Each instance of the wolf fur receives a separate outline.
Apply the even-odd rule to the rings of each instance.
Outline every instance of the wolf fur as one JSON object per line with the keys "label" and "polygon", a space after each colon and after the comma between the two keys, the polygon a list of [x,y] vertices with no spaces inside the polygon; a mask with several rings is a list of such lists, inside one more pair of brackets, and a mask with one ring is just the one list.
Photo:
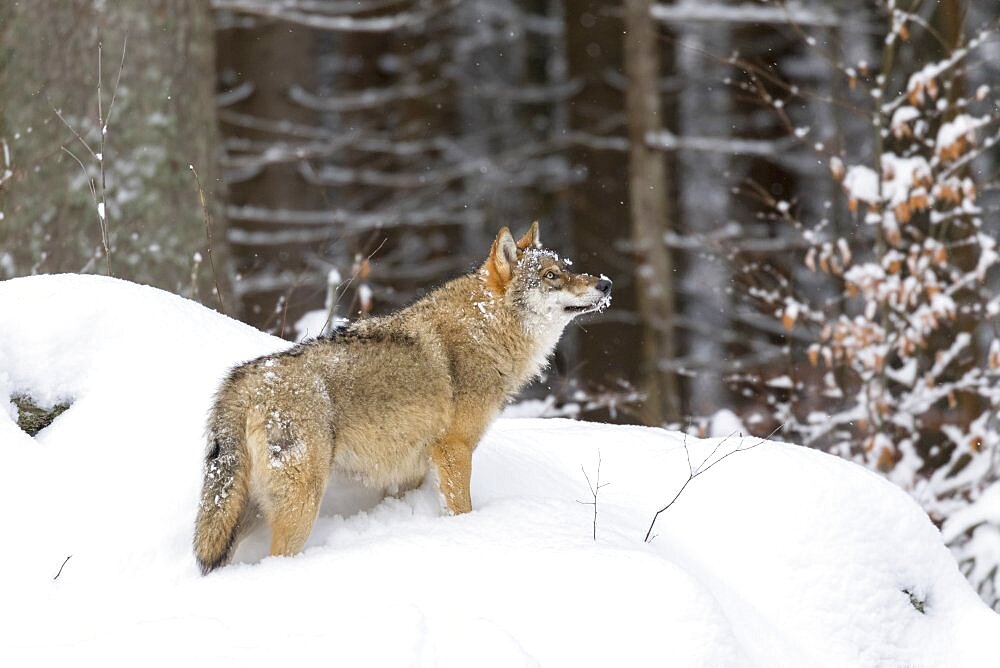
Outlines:
{"label": "wolf fur", "polygon": [[471,511],[470,483],[472,453],[483,433],[508,400],[543,369],[565,326],[577,315],[602,308],[610,302],[611,281],[569,271],[569,263],[540,247],[537,223],[516,243],[506,227],[500,231],[483,266],[477,271],[454,280],[393,315],[362,320],[336,333],[236,366],[220,386],[208,419],[204,479],[194,537],[194,551],[203,574],[225,564],[253,518],[261,514],[272,530],[271,555],[290,555],[300,551],[311,532],[331,471],[353,477],[367,486],[392,494],[416,487],[433,469],[447,510],[455,514]]}

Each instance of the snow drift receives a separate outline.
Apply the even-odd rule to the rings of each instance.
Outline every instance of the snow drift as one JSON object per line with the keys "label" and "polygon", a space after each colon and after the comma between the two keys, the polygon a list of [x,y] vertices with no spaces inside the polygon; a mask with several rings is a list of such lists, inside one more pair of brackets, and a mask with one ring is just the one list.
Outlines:
{"label": "snow drift", "polygon": [[[0,558],[0,664],[50,664],[90,657],[111,665],[258,665],[308,660],[340,665],[412,666],[993,665],[1000,619],[975,597],[926,515],[900,490],[860,467],[811,450],[770,442],[731,457],[695,480],[657,523],[652,543],[642,541],[654,512],[670,499],[689,474],[681,435],[660,430],[553,420],[499,420],[475,453],[472,514],[442,517],[435,490],[424,488],[383,502],[340,481],[334,485],[304,553],[294,558],[263,558],[268,540],[261,530],[243,542],[234,565],[205,578],[199,576],[189,547],[201,475],[203,421],[213,390],[230,365],[289,345],[177,296],[122,281],[89,276],[42,276],[0,282],[0,499],[6,520]],[[33,439],[19,429],[9,397],[21,394],[43,404],[70,403],[71,407]],[[593,480],[601,459],[596,541],[592,539],[593,506],[582,466]],[[695,466],[719,443],[687,439]],[[753,441],[733,437],[715,455]]]}

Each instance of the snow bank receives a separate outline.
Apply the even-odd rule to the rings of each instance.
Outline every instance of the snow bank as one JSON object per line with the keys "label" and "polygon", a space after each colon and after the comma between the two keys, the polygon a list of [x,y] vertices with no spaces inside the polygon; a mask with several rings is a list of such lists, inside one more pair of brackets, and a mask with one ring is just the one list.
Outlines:
{"label": "snow bank", "polygon": [[[0,499],[7,519],[0,557],[0,665],[45,665],[91,658],[109,665],[260,665],[304,661],[353,666],[616,666],[989,665],[1000,621],[971,591],[931,523],[906,494],[858,466],[803,448],[773,442],[736,454],[695,480],[656,525],[652,543],[641,540],[653,515],[688,477],[682,436],[661,430],[553,420],[501,419],[477,449],[473,481],[474,513],[442,518],[435,491],[425,488],[382,503],[340,481],[329,497],[304,554],[291,558],[263,558],[268,537],[260,530],[241,545],[237,564],[200,578],[189,545],[200,479],[203,418],[214,387],[230,364],[288,345],[183,299],[154,289],[99,277],[43,276],[0,282],[0,403],[13,393],[28,393],[41,402],[71,401],[73,406],[33,439],[19,430],[7,410],[0,410]],[[593,478],[601,456],[597,541],[592,540],[593,506],[581,466]],[[719,442],[687,439],[696,466]],[[715,456],[741,444],[732,437]]]}

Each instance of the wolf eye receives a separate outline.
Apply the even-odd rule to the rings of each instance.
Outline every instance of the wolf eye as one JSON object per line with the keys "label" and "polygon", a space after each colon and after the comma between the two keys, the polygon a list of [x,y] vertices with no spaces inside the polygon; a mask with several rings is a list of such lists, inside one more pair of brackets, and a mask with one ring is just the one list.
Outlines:
{"label": "wolf eye", "polygon": [[544,278],[551,280],[555,279],[556,277],[555,273],[553,271],[549,271],[545,274]]}

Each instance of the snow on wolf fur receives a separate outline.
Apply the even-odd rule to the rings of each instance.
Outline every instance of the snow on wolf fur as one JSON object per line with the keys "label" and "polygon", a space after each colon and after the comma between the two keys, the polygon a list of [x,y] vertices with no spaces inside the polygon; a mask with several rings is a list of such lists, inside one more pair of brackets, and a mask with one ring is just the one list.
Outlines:
{"label": "snow on wolf fur", "polygon": [[[236,553],[236,565],[201,578],[189,545],[200,485],[205,413],[217,384],[232,365],[289,345],[172,294],[122,281],[90,276],[41,276],[0,282],[0,496],[7,520],[0,558],[0,665],[45,664],[90,657],[110,665],[267,664],[314,660],[343,665],[409,666],[996,665],[1000,619],[974,596],[928,518],[904,493],[858,466],[803,448],[772,442],[732,456],[693,482],[656,524],[652,543],[642,542],[651,518],[687,478],[688,466],[680,435],[661,430],[552,420],[499,420],[477,449],[472,489],[475,511],[459,517],[442,517],[436,491],[428,484],[398,499],[380,500],[334,480],[304,554],[266,559],[267,532],[252,533]],[[27,395],[40,404],[70,403],[70,408],[33,438],[18,429],[10,396]],[[592,540],[593,506],[581,465],[593,479],[601,456],[597,540]],[[710,453],[718,441],[687,440],[695,466]],[[718,449],[717,457],[741,443],[735,437]]]}

